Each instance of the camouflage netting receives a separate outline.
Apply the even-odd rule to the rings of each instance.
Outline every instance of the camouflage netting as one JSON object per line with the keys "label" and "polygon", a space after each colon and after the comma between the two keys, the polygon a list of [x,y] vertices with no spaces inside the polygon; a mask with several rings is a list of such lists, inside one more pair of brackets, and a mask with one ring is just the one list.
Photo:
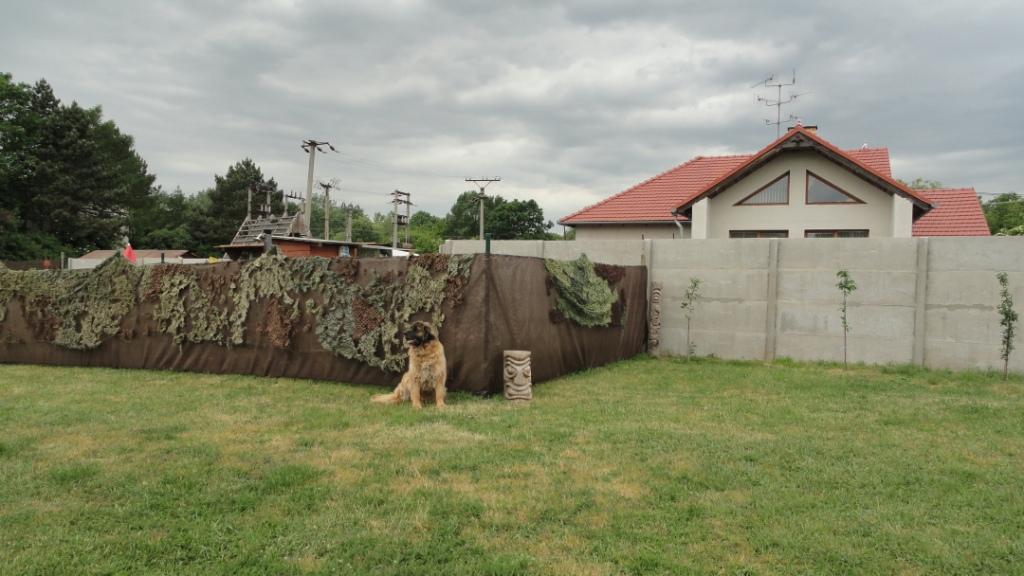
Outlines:
{"label": "camouflage netting", "polygon": [[[551,317],[554,322],[563,317],[583,327],[605,327],[611,325],[613,320],[613,307],[619,299],[615,291],[609,286],[609,282],[596,272],[594,264],[584,254],[574,261],[545,260],[545,266],[552,284],[555,289],[555,311]],[[601,265],[603,274],[613,275],[613,267]],[[620,322],[625,312],[623,308],[618,312],[616,320]]]}
{"label": "camouflage netting", "polygon": [[0,267],[0,323],[4,320],[8,303],[17,298],[37,340],[82,351],[99,347],[104,340],[120,332],[125,317],[140,303],[146,303],[158,331],[171,337],[176,344],[213,343],[224,346],[244,346],[253,302],[264,301],[262,317],[255,323],[275,348],[288,348],[295,329],[314,326],[320,344],[335,354],[393,372],[403,371],[407,357],[400,336],[414,315],[427,315],[440,328],[445,319],[441,308],[446,299],[457,304],[470,272],[472,256],[435,256],[412,258],[404,271],[373,276],[364,286],[356,283],[360,264],[354,259],[294,258],[271,255],[213,273],[210,268],[170,264],[138,268],[115,256],[92,271],[12,271]]}
{"label": "camouflage netting", "polygon": [[20,299],[26,318],[32,322],[34,335],[62,347],[77,350],[95,349],[107,338],[120,332],[122,320],[136,305],[142,271],[119,257],[107,261],[91,271],[52,271],[40,270],[14,271],[0,268],[0,322],[4,319],[8,303],[15,298]]}
{"label": "camouflage netting", "polygon": [[375,274],[369,284],[362,286],[348,282],[338,276],[330,277],[321,289],[324,313],[320,315],[316,324],[316,333],[323,347],[344,358],[359,360],[388,371],[401,372],[405,365],[405,354],[401,341],[400,333],[415,314],[429,314],[432,321],[439,329],[445,320],[440,307],[447,295],[456,305],[461,298],[452,294],[449,286],[463,286],[470,272],[471,257],[433,255],[414,259],[412,264],[401,278]]}

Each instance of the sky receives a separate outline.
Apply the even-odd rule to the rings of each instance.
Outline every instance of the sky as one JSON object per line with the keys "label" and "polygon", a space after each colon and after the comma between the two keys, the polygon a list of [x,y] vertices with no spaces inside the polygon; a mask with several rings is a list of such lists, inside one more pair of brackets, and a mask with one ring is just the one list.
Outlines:
{"label": "sky", "polygon": [[305,191],[308,158],[299,146],[305,138],[330,141],[340,152],[317,156],[316,179],[341,181],[337,200],[357,203],[370,213],[388,210],[388,194],[396,188],[411,193],[416,208],[444,215],[471,177],[501,177],[488,191],[510,199],[536,199],[552,221],[697,156],[755,152],[775,138],[775,129],[764,124],[775,112],[755,100],[776,93],[753,86],[772,74],[789,81],[795,68],[797,100],[783,109],[840,147],[888,146],[896,178],[929,178],[950,186],[973,186],[984,195],[1024,189],[1024,43],[1017,41],[1024,27],[1024,3],[1018,0],[822,2],[531,0],[517,2],[384,0],[361,2],[281,0],[242,1],[0,0],[0,69],[27,83],[44,77],[63,101],[99,107],[130,136],[162,187],[193,193],[208,187],[236,161],[251,157],[286,190]]}

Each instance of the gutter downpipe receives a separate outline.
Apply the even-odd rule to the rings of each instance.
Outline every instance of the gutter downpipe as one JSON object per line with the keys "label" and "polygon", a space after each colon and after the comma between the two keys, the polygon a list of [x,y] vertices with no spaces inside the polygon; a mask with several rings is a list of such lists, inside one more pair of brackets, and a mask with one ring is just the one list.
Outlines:
{"label": "gutter downpipe", "polygon": [[672,216],[673,220],[672,220],[679,230],[681,240],[683,237],[683,228],[682,224],[678,220],[675,211],[670,211],[670,215]]}

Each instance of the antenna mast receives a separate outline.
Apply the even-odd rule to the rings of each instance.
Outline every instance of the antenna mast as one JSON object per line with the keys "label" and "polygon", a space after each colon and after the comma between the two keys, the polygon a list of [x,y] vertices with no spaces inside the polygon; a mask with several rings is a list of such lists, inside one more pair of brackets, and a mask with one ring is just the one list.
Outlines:
{"label": "antenna mast", "polygon": [[796,84],[796,73],[794,68],[792,75],[792,79],[788,82],[776,79],[775,74],[771,74],[764,80],[753,85],[752,88],[763,86],[769,88],[776,88],[777,92],[777,96],[775,100],[758,95],[757,102],[762,103],[767,107],[776,107],[776,120],[773,122],[765,118],[765,126],[776,126],[777,132],[777,139],[781,134],[781,123],[799,119],[791,114],[784,120],[781,117],[781,110],[783,106],[794,101],[800,96],[805,94],[791,93],[784,100],[782,97],[782,88],[792,86]]}

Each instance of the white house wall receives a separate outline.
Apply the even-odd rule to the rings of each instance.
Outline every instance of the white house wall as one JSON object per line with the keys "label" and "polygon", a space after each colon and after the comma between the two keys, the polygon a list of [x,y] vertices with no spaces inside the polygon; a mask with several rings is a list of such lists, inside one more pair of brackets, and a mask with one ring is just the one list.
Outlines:
{"label": "white house wall", "polygon": [[669,223],[665,224],[636,224],[580,225],[575,228],[577,240],[625,240],[690,238],[690,229],[688,225],[684,226],[682,231],[674,224]]}
{"label": "white house wall", "polygon": [[[708,238],[729,238],[730,230],[788,230],[790,238],[803,238],[805,230],[836,229],[868,229],[870,237],[891,237],[893,233],[893,196],[871,185],[847,170],[818,154],[810,151],[782,154],[710,200]],[[865,204],[806,204],[806,174],[809,170],[861,200]],[[734,205],[786,172],[790,172],[789,204],[768,206],[749,205],[739,206]],[[905,212],[909,225],[910,213]]]}

